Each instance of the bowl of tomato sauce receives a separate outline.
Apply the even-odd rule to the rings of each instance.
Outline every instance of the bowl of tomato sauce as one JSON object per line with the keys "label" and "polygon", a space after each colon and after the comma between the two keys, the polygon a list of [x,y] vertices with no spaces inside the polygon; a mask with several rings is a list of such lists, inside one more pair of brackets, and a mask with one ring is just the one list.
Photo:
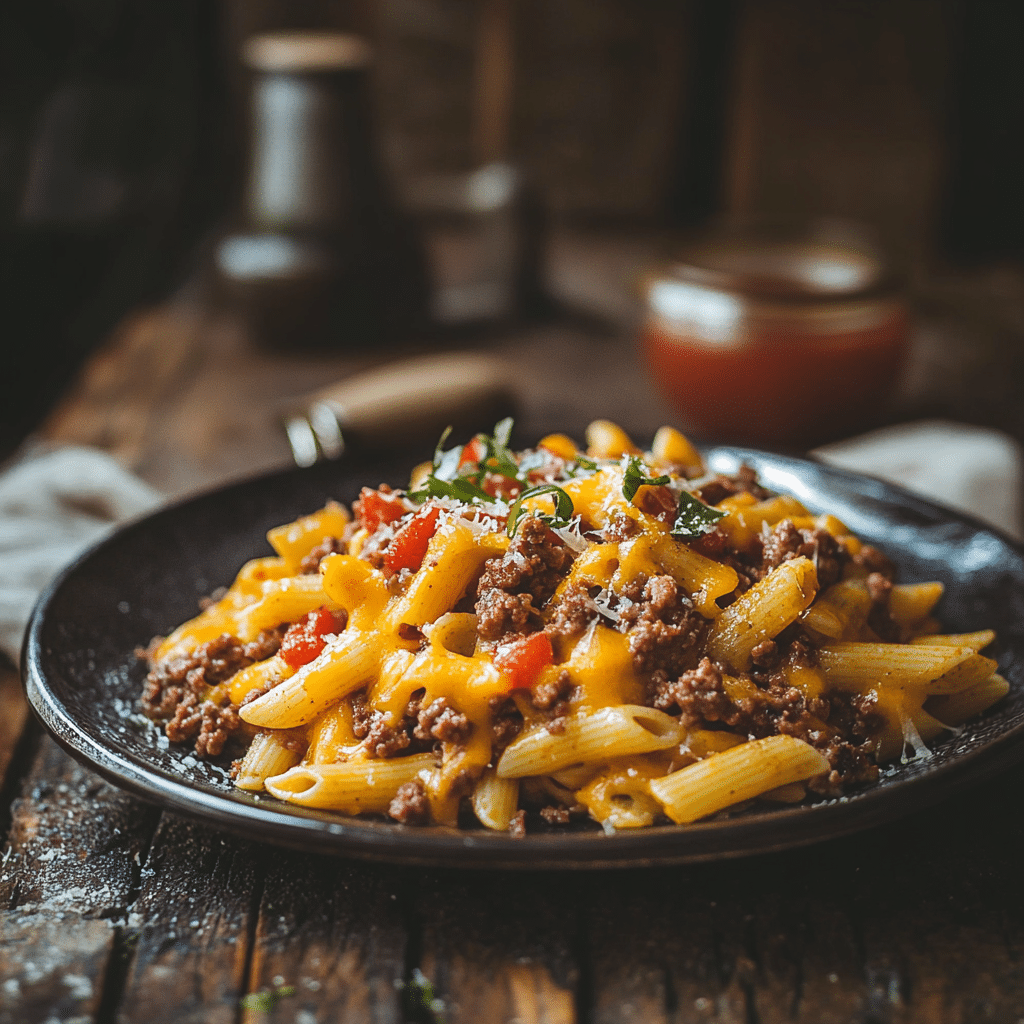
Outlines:
{"label": "bowl of tomato sauce", "polygon": [[673,405],[688,429],[705,438],[786,447],[805,447],[870,425],[880,418],[906,359],[909,335],[909,310],[900,282],[877,253],[854,245],[808,239],[729,237],[697,241],[648,273],[643,282],[645,314],[640,331],[640,351],[656,386]]}

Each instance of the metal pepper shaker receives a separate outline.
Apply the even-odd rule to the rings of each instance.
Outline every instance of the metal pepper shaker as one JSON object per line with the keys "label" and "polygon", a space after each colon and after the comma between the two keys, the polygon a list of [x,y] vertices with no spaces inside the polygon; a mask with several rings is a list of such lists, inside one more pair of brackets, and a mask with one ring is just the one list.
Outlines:
{"label": "metal pepper shaker", "polygon": [[216,251],[217,270],[225,289],[259,341],[276,348],[364,347],[422,324],[429,297],[424,257],[412,224],[396,207],[376,154],[370,111],[368,75],[373,56],[369,43],[360,37],[337,33],[289,32],[252,36],[243,46],[242,60],[253,71],[251,148],[240,230],[222,239]]}

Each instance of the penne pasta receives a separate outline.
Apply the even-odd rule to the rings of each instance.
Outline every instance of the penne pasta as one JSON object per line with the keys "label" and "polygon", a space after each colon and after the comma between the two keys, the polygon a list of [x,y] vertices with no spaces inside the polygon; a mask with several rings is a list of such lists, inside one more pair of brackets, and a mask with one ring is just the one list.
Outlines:
{"label": "penne pasta", "polygon": [[558,825],[586,814],[607,831],[688,823],[760,796],[771,805],[838,796],[872,783],[881,761],[929,757],[929,743],[1006,696],[1010,685],[983,651],[995,638],[991,630],[942,634],[934,617],[943,588],[934,582],[893,583],[885,564],[830,513],[812,514],[792,495],[767,495],[747,468],[731,477],[708,473],[694,445],[674,428],[662,428],[646,454],[616,424],[597,420],[588,431],[586,454],[565,435],[549,435],[532,451],[508,449],[509,420],[416,468],[408,489],[363,488],[351,511],[336,502],[268,532],[275,556],[251,559],[208,607],[151,648],[142,705],[175,742],[192,742],[199,757],[238,757],[234,784],[301,807],[455,827],[473,815],[482,828],[519,834],[539,818]]}
{"label": "penne pasta", "polygon": [[479,821],[487,828],[499,831],[507,830],[518,809],[519,799],[519,779],[500,778],[492,769],[484,772],[474,788],[472,796],[473,811]]}
{"label": "penne pasta", "polygon": [[496,767],[499,778],[515,778],[534,775],[549,775],[573,765],[599,759],[644,753],[677,745],[681,737],[679,725],[672,717],[647,707],[623,705],[601,709],[591,713],[581,712],[566,721],[562,733],[554,733],[545,728],[539,728],[521,737],[505,750]]}
{"label": "penne pasta", "polygon": [[249,724],[266,728],[292,728],[310,722],[330,705],[360,688],[372,677],[380,661],[380,649],[359,634],[342,635],[316,659],[266,694],[241,708],[239,714]]}
{"label": "penne pasta", "polygon": [[796,558],[779,566],[731,605],[718,617],[709,639],[708,648],[712,656],[738,671],[749,669],[753,649],[766,640],[770,640],[795,621],[813,600],[818,585],[814,564],[805,558]]}
{"label": "penne pasta", "polygon": [[299,763],[302,758],[301,748],[292,743],[286,742],[285,737],[273,732],[258,732],[250,744],[238,767],[234,783],[239,788],[251,791],[262,791],[268,778],[283,774]]}
{"label": "penne pasta", "polygon": [[430,753],[400,758],[360,760],[328,765],[298,766],[265,781],[266,790],[277,798],[305,807],[331,809],[353,814],[385,811],[402,785],[412,782],[425,772],[430,773],[436,760]]}
{"label": "penne pasta", "polygon": [[667,815],[678,824],[691,822],[772,790],[805,780],[828,770],[827,759],[807,743],[786,735],[779,735],[738,745],[650,782],[650,792],[658,799]]}

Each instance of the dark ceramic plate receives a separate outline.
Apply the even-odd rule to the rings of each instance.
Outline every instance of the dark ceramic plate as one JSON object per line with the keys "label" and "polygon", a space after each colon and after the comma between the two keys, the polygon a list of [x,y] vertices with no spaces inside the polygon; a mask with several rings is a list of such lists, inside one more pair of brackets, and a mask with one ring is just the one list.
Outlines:
{"label": "dark ceramic plate", "polygon": [[199,763],[182,749],[173,749],[135,710],[144,670],[132,652],[195,613],[199,597],[230,581],[243,561],[268,550],[265,530],[320,506],[328,496],[349,502],[363,483],[405,480],[404,468],[331,464],[280,473],[229,487],[168,508],[120,530],[65,571],[41,598],[27,636],[23,662],[28,697],[43,723],[69,752],[116,784],[165,807],[257,839],[316,851],[395,861],[483,867],[530,868],[630,866],[735,857],[805,844],[883,823],[975,783],[1020,759],[1024,751],[1024,561],[1020,548],[974,522],[887,485],[806,461],[721,447],[707,453],[715,469],[733,472],[743,460],[755,466],[767,487],[792,493],[813,510],[831,510],[863,539],[881,548],[897,563],[902,581],[940,580],[947,586],[939,615],[948,631],[996,628],[1000,638],[993,653],[1013,690],[996,708],[935,748],[931,759],[895,766],[873,787],[842,800],[782,809],[760,807],[683,827],[669,825],[608,835],[588,823],[560,831],[538,824],[523,840],[479,830],[404,827],[385,820],[365,820],[300,809],[231,788],[222,767]]}

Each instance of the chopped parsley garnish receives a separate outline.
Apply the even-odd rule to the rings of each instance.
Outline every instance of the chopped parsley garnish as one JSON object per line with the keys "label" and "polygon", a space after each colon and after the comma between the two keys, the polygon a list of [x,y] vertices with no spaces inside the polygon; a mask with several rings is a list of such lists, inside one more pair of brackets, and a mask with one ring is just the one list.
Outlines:
{"label": "chopped parsley garnish", "polygon": [[[672,535],[678,539],[690,539],[698,537],[709,531],[719,519],[723,518],[726,514],[705,504],[688,492],[682,491],[679,496],[676,516],[671,529]],[[628,501],[632,502],[640,486],[649,485],[655,486],[669,483],[670,478],[665,475],[654,477],[647,476],[642,460],[636,456],[630,456],[624,473],[622,491],[623,495]]]}
{"label": "chopped parsley garnish", "polygon": [[671,530],[672,535],[678,539],[687,539],[699,537],[710,530],[718,520],[724,517],[726,513],[705,504],[688,492],[684,491],[680,493],[677,515]]}
{"label": "chopped parsley garnish", "polygon": [[554,484],[548,483],[528,488],[521,492],[510,508],[505,529],[510,538],[514,535],[520,519],[527,511],[523,506],[523,500],[551,493],[554,501],[554,515],[540,514],[536,517],[551,527],[558,528],[568,527],[574,514],[574,506],[571,498],[563,489]]}
{"label": "chopped parsley garnish", "polygon": [[[483,484],[487,474],[496,474],[524,484],[514,455],[508,447],[513,420],[506,418],[495,425],[493,435],[478,434],[468,445],[455,447],[446,451],[442,448],[451,433],[451,426],[444,431],[435,449],[431,471],[423,482],[423,486],[407,495],[413,502],[421,502],[430,497],[450,498],[469,503],[474,501],[493,502],[495,496],[484,489]],[[482,448],[479,458],[464,458],[466,451],[471,450],[474,456]]]}
{"label": "chopped parsley garnish", "polygon": [[655,477],[646,476],[644,462],[637,456],[630,456],[625,470],[623,479],[622,492],[627,501],[632,502],[640,486],[647,485],[663,485],[669,483],[670,478],[666,475]]}

